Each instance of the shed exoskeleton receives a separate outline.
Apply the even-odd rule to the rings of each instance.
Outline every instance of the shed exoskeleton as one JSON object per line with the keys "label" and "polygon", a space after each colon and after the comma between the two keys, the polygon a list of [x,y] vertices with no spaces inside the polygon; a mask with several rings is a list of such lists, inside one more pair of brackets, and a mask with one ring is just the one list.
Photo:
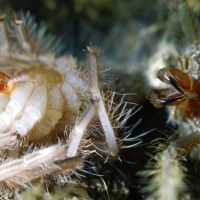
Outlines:
{"label": "shed exoskeleton", "polygon": [[[0,177],[0,183],[4,186],[14,187],[25,186],[31,181],[57,175],[65,175],[70,171],[82,168],[84,158],[88,156],[92,152],[102,153],[108,157],[117,157],[123,139],[118,139],[114,130],[113,125],[120,127],[124,125],[131,113],[131,109],[126,112],[124,107],[123,112],[115,116],[117,110],[121,104],[114,105],[111,98],[108,106],[99,85],[99,59],[98,61],[99,54],[98,49],[91,45],[87,46],[89,70],[89,76],[87,76],[76,66],[76,62],[74,58],[70,56],[57,56],[54,52],[50,52],[49,49],[55,49],[57,42],[46,34],[44,30],[36,30],[38,27],[30,23],[29,16],[14,15],[10,27],[7,21],[5,15],[1,15],[0,20],[0,131],[0,144],[1,154]],[[91,138],[88,129],[92,121],[99,121],[97,130],[102,132],[98,139]],[[132,141],[126,136],[123,141]],[[94,126],[90,131],[95,131]]]}

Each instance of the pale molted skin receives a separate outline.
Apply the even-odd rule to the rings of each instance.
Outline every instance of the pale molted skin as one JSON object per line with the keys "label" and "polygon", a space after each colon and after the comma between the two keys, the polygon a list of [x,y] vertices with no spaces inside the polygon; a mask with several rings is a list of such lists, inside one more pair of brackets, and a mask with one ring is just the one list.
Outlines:
{"label": "pale molted skin", "polygon": [[[98,73],[98,50],[90,44],[87,48],[89,64],[89,78],[84,75],[76,66],[75,60],[69,56],[64,56],[58,57],[47,51],[53,44],[47,40],[44,49],[40,43],[41,37],[36,35],[31,37],[29,23],[27,17],[22,17],[14,14],[11,28],[16,39],[10,39],[4,14],[0,18],[0,107],[0,139],[1,159],[2,165],[0,165],[0,184],[13,188],[21,186],[27,187],[28,183],[34,180],[39,179],[52,175],[60,175],[64,176],[71,171],[82,167],[82,161],[84,157],[90,155],[90,150],[97,151],[109,157],[118,157],[119,145],[124,141],[137,141],[138,137],[132,138],[128,138],[130,133],[123,139],[117,141],[110,117],[99,86]],[[99,120],[99,128],[96,130],[101,130],[104,136],[103,141],[98,141],[97,144],[89,140],[84,140],[84,135],[87,131],[89,125],[94,118]],[[114,115],[117,109],[121,106],[123,101],[112,110],[113,99],[111,99],[109,111],[112,119],[116,126],[122,127],[131,114],[132,109],[126,110],[123,106],[123,113],[119,114],[115,120]],[[82,152],[81,149],[84,144],[88,145],[89,149]],[[138,143],[126,147],[132,147]]]}

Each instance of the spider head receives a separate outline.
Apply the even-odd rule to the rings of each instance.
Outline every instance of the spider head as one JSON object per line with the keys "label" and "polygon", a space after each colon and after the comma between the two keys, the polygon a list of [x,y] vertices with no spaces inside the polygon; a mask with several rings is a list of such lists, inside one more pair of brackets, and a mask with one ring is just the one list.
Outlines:
{"label": "spider head", "polygon": [[153,90],[149,96],[150,101],[155,107],[159,108],[165,106],[165,105],[170,106],[176,106],[176,110],[184,121],[188,118],[199,117],[200,117],[198,110],[200,109],[200,80],[195,78],[180,70],[176,68],[168,67],[165,68],[161,69],[157,72],[157,77],[163,82],[169,85],[169,87],[164,89],[161,89]]}

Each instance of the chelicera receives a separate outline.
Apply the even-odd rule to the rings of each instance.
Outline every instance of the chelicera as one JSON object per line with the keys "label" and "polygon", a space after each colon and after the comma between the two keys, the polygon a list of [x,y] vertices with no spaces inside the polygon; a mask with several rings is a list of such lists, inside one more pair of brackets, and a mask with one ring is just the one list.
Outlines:
{"label": "chelicera", "polygon": [[200,116],[199,110],[200,106],[200,79],[197,79],[177,68],[173,67],[165,67],[167,68],[160,69],[157,74],[157,77],[162,81],[167,84],[171,86],[170,88],[159,89],[153,90],[149,97],[150,100],[155,107],[162,107],[166,105],[169,106],[175,106],[176,108],[174,112],[174,118],[182,118],[185,122],[185,120],[195,118],[199,118]]}

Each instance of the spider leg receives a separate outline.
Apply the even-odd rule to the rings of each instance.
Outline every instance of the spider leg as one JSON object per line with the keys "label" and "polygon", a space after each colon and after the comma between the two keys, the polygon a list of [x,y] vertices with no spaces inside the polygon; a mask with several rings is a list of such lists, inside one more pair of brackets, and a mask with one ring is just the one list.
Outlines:
{"label": "spider leg", "polygon": [[19,120],[16,120],[11,131],[17,133],[18,135],[22,137],[27,135],[27,134],[33,127],[36,123],[44,117],[46,111],[47,101],[47,88],[44,86],[37,86],[33,91],[27,103],[22,115]]}
{"label": "spider leg", "polygon": [[[99,99],[94,99],[82,115],[72,131],[70,133],[68,145],[63,145],[59,144],[42,149],[31,153],[26,155],[22,158],[11,161],[0,166],[0,182],[4,183],[11,187],[18,185],[24,185],[24,184],[45,176],[52,174],[62,174],[81,166],[81,156],[76,156],[79,148],[82,137],[88,125],[94,117],[96,113],[96,107]],[[8,142],[11,142],[11,140],[17,140],[17,134],[6,133],[0,136],[1,142],[3,145],[3,140],[8,146]]]}
{"label": "spider leg", "polygon": [[33,84],[29,82],[18,82],[15,87],[10,96],[10,100],[7,105],[5,109],[0,115],[0,131],[1,133],[7,131],[8,129],[11,125],[13,121],[17,118],[20,113],[24,108],[24,107],[27,102],[27,101],[30,96],[33,89]]}
{"label": "spider leg", "polygon": [[0,166],[0,182],[5,184],[11,187],[24,184],[45,176],[52,174],[57,174],[65,172],[67,172],[76,168],[81,165],[81,160],[80,156],[75,157],[71,158],[68,158],[65,156],[67,147],[66,145],[57,144],[46,148],[35,151],[22,157],[23,158],[13,160],[4,164]]}
{"label": "spider leg", "polygon": [[8,132],[9,133],[0,134],[0,149],[2,149],[6,147],[7,148],[9,148],[10,145],[10,148],[15,144],[18,142],[18,138],[17,140],[18,137],[16,133]]}
{"label": "spider leg", "polygon": [[8,35],[5,22],[5,15],[0,15],[0,53],[4,53],[2,54],[6,53],[5,54],[9,52],[10,47],[8,39]]}
{"label": "spider leg", "polygon": [[29,36],[28,32],[25,26],[24,25],[23,21],[20,16],[14,15],[13,20],[13,25],[14,25],[17,37],[18,40],[20,45],[21,49],[26,52],[31,52],[33,49],[33,42],[31,42],[31,40]]}
{"label": "spider leg", "polygon": [[96,113],[96,107],[98,103],[98,99],[94,99],[91,103],[82,114],[79,119],[77,123],[71,132],[69,136],[67,155],[67,157],[73,157],[77,155],[78,149],[80,145],[83,135],[86,130],[86,129],[91,121],[94,117]]}
{"label": "spider leg", "polygon": [[[145,170],[140,174],[144,177],[150,177],[150,183],[148,186],[144,187],[143,191],[151,193],[153,199],[166,199],[180,199],[181,194],[187,191],[187,185],[185,179],[185,174],[186,168],[182,166],[184,157],[188,152],[195,149],[200,143],[200,135],[198,131],[196,131],[169,143],[168,146],[156,144],[156,151],[159,151],[154,158],[150,160],[147,166],[147,170]],[[155,164],[154,161],[152,161],[155,160]]]}
{"label": "spider leg", "polygon": [[[82,115],[72,131],[71,132],[69,137],[69,141],[68,145],[62,145],[60,144],[48,147],[31,153],[26,155],[22,158],[11,161],[0,166],[0,182],[4,183],[9,186],[22,185],[25,183],[29,182],[41,177],[44,177],[50,174],[57,174],[69,171],[76,168],[81,165],[81,156],[76,156],[78,151],[83,134],[88,125],[94,117],[96,113],[96,109],[95,109],[98,99],[94,99]],[[10,136],[17,137],[17,135],[8,134],[8,136],[5,134],[1,136],[3,141],[7,140],[11,141]],[[37,173],[39,169],[40,173]]]}
{"label": "spider leg", "polygon": [[[24,101],[22,98],[22,102],[27,104],[24,110],[22,115],[19,119],[15,121],[11,129],[9,132],[1,134],[0,137],[0,148],[11,146],[18,142],[19,137],[25,137],[38,121],[40,121],[44,116],[46,111],[47,103],[47,88],[44,86],[39,86],[35,87],[28,100]],[[15,109],[17,109],[23,107],[22,104],[20,107],[20,99],[19,100],[19,104],[18,101],[13,101],[12,105],[13,103],[15,106],[17,102],[18,108]],[[13,111],[10,107],[9,112],[14,112],[16,116],[15,117],[20,113],[15,113],[14,109],[13,107]],[[20,98],[20,94],[18,94],[16,99]],[[28,87],[28,89],[32,91],[32,87]],[[8,117],[5,119],[9,119]],[[20,91],[23,92],[23,90]],[[12,102],[11,100],[10,103]],[[11,121],[13,120],[8,120]]]}
{"label": "spider leg", "polygon": [[16,134],[16,131],[10,130],[12,131],[8,130],[8,129],[11,124],[20,114],[24,108],[26,103],[27,103],[28,99],[30,96],[33,89],[33,84],[29,82],[18,82],[15,87],[12,93],[11,92],[10,101],[8,98],[7,102],[8,100],[7,104],[4,105],[4,109],[5,109],[0,115],[0,132],[3,134],[0,134],[0,148],[3,148],[7,146],[11,146],[18,141],[17,138],[18,138],[18,134]]}
{"label": "spider leg", "polygon": [[90,45],[90,46],[87,47],[87,49],[89,56],[90,76],[90,85],[93,99],[94,98],[99,98],[97,113],[99,117],[100,122],[104,132],[108,150],[108,154],[114,157],[116,156],[119,150],[118,147],[117,142],[114,131],[111,124],[108,114],[106,110],[103,98],[101,94],[99,86],[98,69],[98,52],[95,48]]}

